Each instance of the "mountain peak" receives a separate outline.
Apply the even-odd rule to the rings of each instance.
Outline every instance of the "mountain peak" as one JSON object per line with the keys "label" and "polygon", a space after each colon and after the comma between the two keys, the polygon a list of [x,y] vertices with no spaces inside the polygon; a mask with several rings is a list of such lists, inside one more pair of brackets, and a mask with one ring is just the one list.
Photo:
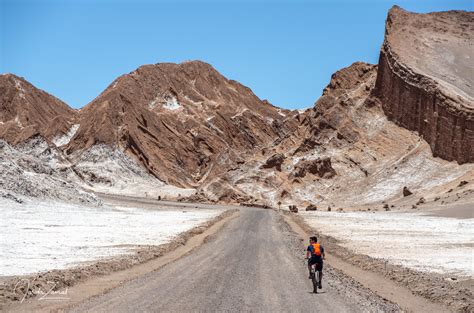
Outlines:
{"label": "mountain peak", "polygon": [[226,155],[224,159],[233,158],[245,151],[250,152],[259,147],[265,146],[289,132],[295,126],[293,122],[284,123],[286,116],[269,103],[261,100],[248,88],[223,76],[208,63],[200,61],[188,61],[181,63],[162,63],[145,65],[115,80],[108,88],[81,111],[80,127],[68,147],[68,152],[86,149],[98,143],[104,143],[111,146],[119,146],[139,160],[148,170],[163,181],[181,186],[192,186],[209,175],[209,171],[218,171],[226,166],[220,160]]}
{"label": "mountain peak", "polygon": [[13,74],[9,73],[0,75],[0,93],[2,96],[0,99],[0,137],[11,143],[18,143],[34,136],[39,135],[52,141],[55,136],[66,133],[71,126],[77,112],[66,105],[65,103],[51,95],[37,88],[23,78]]}

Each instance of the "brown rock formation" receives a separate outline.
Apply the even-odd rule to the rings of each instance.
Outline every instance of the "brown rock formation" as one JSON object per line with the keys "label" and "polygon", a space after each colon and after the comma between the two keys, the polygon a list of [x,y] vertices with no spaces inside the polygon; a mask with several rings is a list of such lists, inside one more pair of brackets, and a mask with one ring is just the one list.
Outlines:
{"label": "brown rock formation", "polygon": [[377,71],[377,66],[361,62],[356,62],[350,66],[340,70],[333,74],[330,82],[324,90],[322,95],[315,104],[315,107],[306,114],[302,124],[302,129],[306,133],[302,134],[296,136],[305,139],[294,153],[310,151],[317,146],[321,146],[324,142],[331,141],[333,145],[338,145],[339,143],[354,142],[359,138],[359,133],[352,117],[348,114],[351,108],[362,105],[369,94]]}
{"label": "brown rock formation", "polygon": [[302,160],[296,164],[294,172],[292,173],[292,177],[305,177],[307,173],[315,175],[322,178],[333,178],[336,174],[335,170],[332,167],[330,158],[322,158],[324,159],[308,160]]}
{"label": "brown rock formation", "polygon": [[403,196],[406,197],[411,195],[413,194],[406,186],[404,187],[403,188]]}
{"label": "brown rock formation", "polygon": [[39,135],[46,139],[51,140],[56,136],[66,133],[72,125],[76,115],[76,111],[70,108],[63,102],[51,95],[43,91],[38,89],[22,78],[12,74],[2,74],[0,77],[0,139],[4,139],[11,144],[16,144],[37,135]]}
{"label": "brown rock formation", "polygon": [[270,158],[267,159],[266,163],[262,165],[262,168],[275,168],[279,171],[281,171],[281,166],[283,163],[285,159],[285,156],[282,154],[280,153],[272,155]]}
{"label": "brown rock formation", "polygon": [[166,63],[143,66],[131,73],[120,77],[92,102],[81,111],[79,130],[67,147],[67,153],[83,150],[100,143],[124,148],[130,154],[134,156],[152,173],[164,182],[180,186],[195,186],[209,175],[220,172],[223,167],[231,166],[246,153],[258,148],[262,148],[288,133],[297,122],[285,122],[286,114],[290,111],[282,111],[255,96],[250,89],[234,81],[226,79],[207,63],[196,61],[179,64]]}
{"label": "brown rock formation", "polygon": [[379,100],[387,117],[405,128],[416,131],[430,144],[433,155],[448,160],[455,160],[461,163],[474,162],[474,67],[472,62],[474,55],[472,44],[474,37],[474,12],[453,11],[424,14],[413,14],[395,6],[390,11],[387,18],[385,40],[381,50],[376,85],[373,93]]}

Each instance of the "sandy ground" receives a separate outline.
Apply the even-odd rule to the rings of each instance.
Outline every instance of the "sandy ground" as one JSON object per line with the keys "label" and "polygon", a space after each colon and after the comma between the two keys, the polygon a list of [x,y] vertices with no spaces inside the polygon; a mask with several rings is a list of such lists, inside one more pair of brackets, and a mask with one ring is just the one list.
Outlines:
{"label": "sandy ground", "polygon": [[437,209],[430,212],[429,215],[434,216],[443,217],[447,217],[463,219],[474,219],[474,203],[462,203],[464,204],[459,204],[447,207],[442,208],[442,207],[437,208]]}
{"label": "sandy ground", "polygon": [[458,219],[443,217],[426,216],[422,213],[374,212],[302,212],[301,214],[311,227],[338,240],[341,245],[356,253],[362,254],[387,261],[392,265],[401,265],[419,271],[436,273],[459,279],[466,279],[471,278],[474,272],[473,254],[474,236],[474,219]]}
{"label": "sandy ground", "polygon": [[[96,277],[107,277],[115,272],[137,267],[137,265],[160,257],[178,249],[190,239],[204,232],[215,224],[235,212],[235,208],[219,208],[212,206],[202,207],[198,210],[188,206],[184,211],[182,206],[174,206],[165,205],[142,208],[141,201],[134,201],[126,196],[123,201],[116,201],[115,206],[105,198],[105,213],[110,214],[110,207],[114,208],[113,213],[121,216],[122,220],[130,220],[128,214],[123,215],[123,211],[130,213],[136,218],[142,216],[155,217],[156,214],[174,215],[178,212],[184,216],[191,212],[181,223],[175,220],[164,227],[160,227],[157,232],[151,232],[146,236],[160,233],[167,228],[175,231],[179,228],[183,228],[184,232],[179,232],[170,237],[170,232],[167,233],[168,239],[161,238],[164,243],[160,244],[154,241],[152,245],[120,244],[112,248],[121,250],[120,254],[102,258],[98,261],[90,261],[97,257],[97,251],[92,255],[87,256],[88,261],[78,265],[77,259],[84,255],[65,254],[70,258],[75,258],[73,264],[68,264],[68,269],[43,271],[32,275],[12,276],[0,276],[0,308],[12,302],[21,301],[26,294],[26,299],[41,297],[43,292],[51,288],[50,283],[54,282],[54,290],[65,291],[79,282],[92,280]],[[71,248],[70,243],[63,246],[55,246],[58,251],[46,250],[51,253],[65,252],[62,250]],[[159,222],[159,220],[150,218],[145,224]],[[88,232],[79,234],[89,236],[94,235],[93,229]],[[105,248],[96,245],[92,249],[101,251]],[[119,233],[128,228],[122,226],[117,228]],[[194,214],[198,214],[192,222],[189,218]],[[90,207],[91,210],[101,210],[101,207]],[[2,249],[2,253],[10,253],[11,250]],[[29,261],[38,261],[29,255]],[[130,209],[130,203],[134,203],[134,210]],[[11,244],[6,241],[2,239],[2,244]],[[116,208],[117,204],[122,206],[122,210]],[[53,243],[60,237],[57,236],[53,239]],[[28,238],[29,242],[38,238]],[[26,292],[28,284],[31,291]],[[62,219],[66,225],[68,219]],[[9,265],[2,261],[2,266]],[[86,226],[93,228],[94,224]],[[189,228],[190,224],[197,226]],[[76,222],[71,226],[78,226]],[[37,247],[33,251],[40,251]],[[124,235],[117,233],[118,237]],[[18,264],[23,264],[21,259]],[[31,267],[31,262],[26,263]],[[137,205],[142,209],[136,209]],[[105,249],[111,249],[107,245]],[[41,262],[41,266],[47,263]],[[62,266],[54,266],[55,269]],[[14,266],[9,267],[17,270]],[[111,221],[107,217],[106,221]]]}
{"label": "sandy ground", "polygon": [[[89,298],[103,293],[107,291],[120,286],[126,282],[161,268],[171,262],[175,261],[188,254],[206,242],[208,237],[216,233],[230,220],[239,214],[237,210],[228,210],[207,223],[182,234],[171,242],[152,249],[138,251],[135,256],[124,257],[95,264],[86,268],[78,268],[74,270],[65,270],[58,273],[46,273],[46,275],[38,275],[34,277],[25,277],[14,286],[16,290],[15,295],[17,301],[11,302],[6,306],[2,303],[2,310],[9,312],[55,312],[76,305]],[[30,285],[30,293],[25,295],[24,285]],[[0,291],[3,297],[6,293],[3,287]],[[72,281],[66,280],[72,277]],[[48,293],[49,289],[53,292]]]}
{"label": "sandy ground", "polygon": [[157,210],[155,209],[217,209],[215,208],[230,210],[240,208],[240,206],[233,205],[229,204],[221,204],[217,205],[206,203],[197,203],[181,202],[162,200],[158,200],[152,197],[135,197],[122,195],[110,194],[96,193],[105,203],[112,205],[116,205],[132,207],[140,206],[140,208]]}
{"label": "sandy ground", "polygon": [[[355,252],[343,246],[340,241],[316,229],[309,226],[300,214],[293,214],[286,212],[307,234],[316,234],[325,247],[330,247],[330,252],[336,259],[345,272],[361,281],[368,287],[396,303],[405,303],[407,308],[412,308],[407,311],[428,311],[432,312],[439,311],[447,311],[470,312],[474,310],[472,279],[461,280],[444,275],[417,271],[401,265],[391,265],[384,259],[379,259]],[[415,295],[430,301],[421,305],[419,300],[410,299]],[[407,289],[410,294],[405,294]],[[387,290],[389,285],[393,286]]]}
{"label": "sandy ground", "polygon": [[397,306],[382,299],[372,292],[328,265],[323,288],[319,294],[313,294],[304,259],[304,251],[300,241],[282,220],[280,216],[272,210],[249,208],[242,208],[239,217],[232,220],[217,234],[209,239],[207,243],[193,253],[156,271],[140,277],[99,297],[95,297],[73,308],[71,312],[112,312],[149,312],[153,311],[168,312],[240,312],[244,311],[267,312],[359,312],[378,311],[391,312],[400,310]]}
{"label": "sandy ground", "polygon": [[80,264],[118,255],[132,253],[142,246],[159,245],[169,242],[177,235],[195,227],[217,216],[224,211],[217,209],[189,209],[166,208],[159,210],[153,210],[116,205],[93,206],[70,204],[59,202],[47,201],[25,202],[21,204],[8,200],[0,200],[0,207],[2,234],[0,242],[0,271],[3,276],[9,276],[30,274],[47,270],[71,268]]}
{"label": "sandy ground", "polygon": [[[319,241],[325,245],[326,260],[331,266],[357,281],[363,286],[373,291],[383,298],[396,304],[405,312],[417,312],[421,311],[438,312],[446,312],[451,311],[445,306],[434,302],[414,293],[404,285],[398,283],[369,267],[362,268],[361,266],[353,264],[352,260],[345,255],[342,258],[339,253],[340,247],[332,242],[329,245],[327,239],[319,237]],[[283,212],[284,219],[295,233],[301,238],[302,242],[306,242],[307,238],[315,234],[313,229],[298,215],[287,212]]]}
{"label": "sandy ground", "polygon": [[[304,251],[302,242],[273,210],[240,207],[240,216],[218,226],[224,228],[218,233],[214,230],[206,235],[207,229],[199,235],[192,233],[188,243],[169,244],[161,249],[149,250],[138,259],[129,258],[91,265],[88,270],[70,271],[51,274],[45,278],[60,279],[63,283],[59,290],[72,286],[69,292],[71,299],[64,303],[30,300],[8,306],[6,311],[48,311],[66,306],[76,311],[149,311],[158,308],[162,311],[209,310],[241,311],[246,310],[269,311],[310,311],[319,310],[332,312],[375,311],[401,311],[400,307],[389,301],[402,305],[403,310],[418,311],[428,309],[432,312],[455,310],[468,310],[472,293],[466,293],[471,281],[447,282],[428,275],[420,276],[419,272],[390,268],[385,274],[376,260],[366,256],[352,254],[335,240],[321,235],[324,244],[331,254],[325,266],[325,285],[316,302],[310,291],[311,284],[307,277],[303,259]],[[146,210],[161,209],[174,205],[174,209],[211,209],[212,205],[188,203],[171,203],[149,199],[140,199],[116,196],[101,197],[108,204],[117,203],[124,207],[142,207]],[[423,298],[441,302],[451,308],[428,302]],[[292,214],[308,227],[299,215]],[[283,265],[277,276],[272,274]],[[101,270],[89,270],[97,265]],[[232,206],[218,206],[222,210]],[[6,295],[5,290],[0,290],[0,295]],[[278,245],[280,249],[271,248]]]}
{"label": "sandy ground", "polygon": [[[278,215],[271,210],[266,210],[240,207],[242,215],[219,232],[201,238],[202,248],[199,243],[188,247],[187,241],[198,237],[210,225],[214,225],[215,219],[204,226],[193,229],[166,245],[144,247],[133,255],[116,258],[69,270],[47,272],[43,277],[39,276],[38,285],[32,290],[41,290],[46,280],[58,281],[59,291],[71,288],[68,293],[75,298],[64,304],[30,300],[21,305],[17,302],[6,307],[8,311],[26,311],[37,310],[48,311],[53,307],[74,306],[74,310],[137,311],[159,307],[166,311],[218,308],[229,311],[273,308],[277,311],[287,308],[292,311],[312,311],[314,307],[305,308],[303,303],[310,301],[300,290],[312,288],[304,270],[303,253],[304,247]],[[325,266],[327,284],[318,298],[318,308],[324,311],[397,311],[401,309],[382,298],[401,304],[405,311],[418,311],[422,308],[429,308],[433,312],[448,310],[469,311],[472,306],[472,280],[446,281],[438,275],[425,274],[402,267],[386,267],[386,263],[362,254],[355,254],[342,245],[342,241],[322,235],[323,242],[332,255]],[[150,199],[111,195],[100,195],[105,205],[119,206],[125,209],[140,207],[144,211],[168,211],[215,210],[216,205],[160,201]],[[0,291],[3,306],[14,299],[19,300],[21,294],[12,294],[4,283]],[[268,270],[278,268],[285,263],[285,271],[281,272],[276,282]],[[276,257],[266,250],[277,243],[283,247]],[[363,214],[382,214],[408,215],[399,212],[363,212]],[[189,282],[183,269],[189,268],[195,277]],[[88,297],[105,293],[102,297],[84,302]],[[258,290],[258,300],[252,295],[248,295],[249,290]],[[270,266],[257,265],[273,259],[275,264]],[[218,210],[235,209],[235,206],[219,206]],[[423,298],[444,304],[436,306]],[[216,292],[225,300],[217,301],[215,297]],[[449,220],[465,222],[470,220],[453,218]],[[309,228],[301,218],[304,214],[294,215]],[[225,267],[229,264],[234,264],[232,272]],[[154,298],[150,300],[150,290],[155,290]],[[459,205],[460,211],[465,212],[464,205]],[[435,218],[424,214],[421,218]],[[185,249],[176,255],[175,250]],[[353,212],[336,214],[358,214]],[[259,290],[271,288],[268,292]],[[429,210],[429,215],[437,211]],[[231,294],[225,290],[235,290]],[[213,280],[214,275],[219,282]]]}

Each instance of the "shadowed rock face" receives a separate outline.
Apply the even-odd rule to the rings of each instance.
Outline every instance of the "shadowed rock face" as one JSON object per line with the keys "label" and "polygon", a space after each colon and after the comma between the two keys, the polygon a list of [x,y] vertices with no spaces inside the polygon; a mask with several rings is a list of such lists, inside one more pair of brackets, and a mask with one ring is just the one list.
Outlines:
{"label": "shadowed rock face", "polygon": [[283,154],[279,153],[272,156],[267,160],[265,164],[262,165],[262,168],[275,168],[279,171],[281,171],[281,166],[284,161],[285,157]]}
{"label": "shadowed rock face", "polygon": [[77,113],[76,111],[68,107],[65,103],[43,91],[38,89],[22,78],[12,74],[2,74],[0,77],[0,139],[4,139],[11,144],[16,144],[38,135],[51,141],[55,136],[65,134],[72,125]]}
{"label": "shadowed rock face", "polygon": [[474,104],[473,100],[474,80],[474,51],[472,44],[474,37],[474,12],[454,11],[424,14],[414,14],[394,6],[390,11],[387,18],[385,39],[380,55],[376,85],[373,94],[380,100],[383,110],[389,119],[408,129],[417,131],[430,145],[433,155],[450,161],[455,160],[461,163],[474,162]]}

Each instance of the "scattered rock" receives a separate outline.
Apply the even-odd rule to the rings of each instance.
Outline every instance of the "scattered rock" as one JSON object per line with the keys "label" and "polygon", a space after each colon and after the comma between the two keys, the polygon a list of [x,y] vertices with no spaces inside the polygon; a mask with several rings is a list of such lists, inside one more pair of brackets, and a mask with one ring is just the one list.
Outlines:
{"label": "scattered rock", "polygon": [[280,198],[282,198],[289,197],[290,195],[290,194],[285,188],[280,194]]}
{"label": "scattered rock", "polygon": [[296,205],[290,205],[289,208],[290,212],[294,213],[298,213],[298,209]]}
{"label": "scattered rock", "polygon": [[306,207],[306,211],[317,211],[317,206],[313,204],[311,204]]}
{"label": "scattered rock", "polygon": [[403,188],[403,196],[406,197],[411,195],[413,194],[406,186],[404,187]]}
{"label": "scattered rock", "polygon": [[261,203],[257,202],[243,202],[239,203],[240,206],[253,207],[254,207],[266,209],[272,209],[272,207],[266,204]]}
{"label": "scattered rock", "polygon": [[461,187],[468,184],[468,182],[466,181],[461,181],[458,186],[459,187]]}
{"label": "scattered rock", "polygon": [[[203,192],[197,192],[192,195],[188,197],[181,198],[181,201],[184,202],[188,202],[192,203],[194,202],[205,203],[212,202],[206,196]],[[158,200],[162,200],[161,196],[158,196]]]}
{"label": "scattered rock", "polygon": [[425,203],[425,199],[422,197],[417,201],[416,205],[420,205],[424,203]]}

